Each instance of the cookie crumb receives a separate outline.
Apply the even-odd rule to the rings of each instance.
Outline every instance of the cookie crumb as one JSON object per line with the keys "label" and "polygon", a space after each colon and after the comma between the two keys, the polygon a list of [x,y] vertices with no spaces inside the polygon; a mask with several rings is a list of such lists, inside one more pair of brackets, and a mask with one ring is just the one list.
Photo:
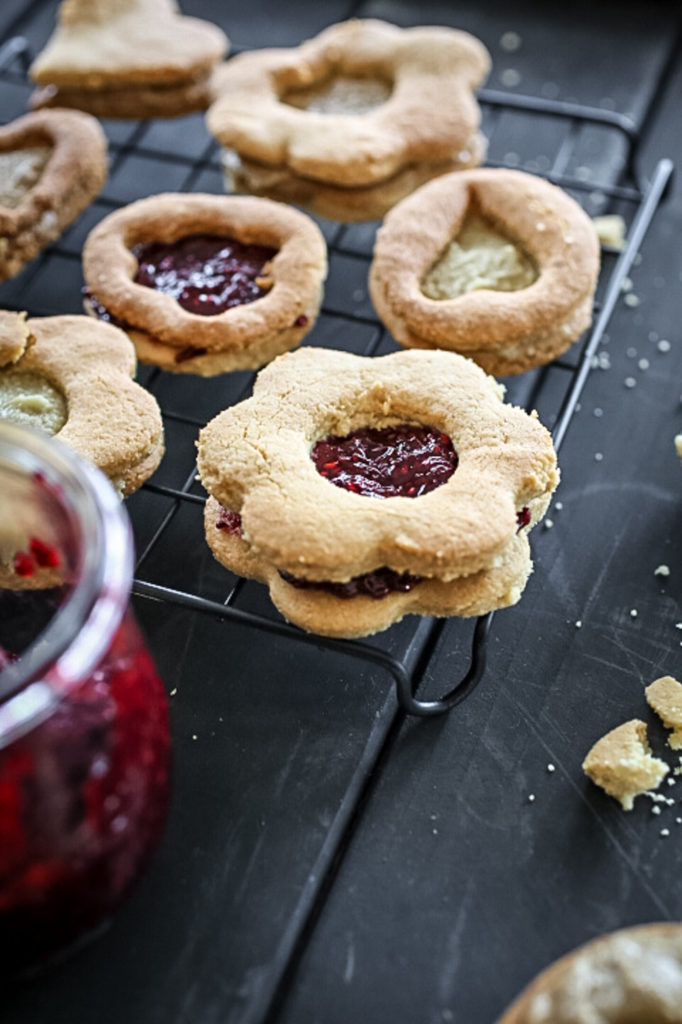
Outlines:
{"label": "cookie crumb", "polygon": [[603,411],[600,407],[596,407],[593,411],[593,415],[598,418],[603,416]]}
{"label": "cookie crumb", "polygon": [[670,832],[668,828],[665,828],[661,829],[660,834],[662,837],[666,837],[670,835]]}
{"label": "cookie crumb", "polygon": [[625,222],[622,216],[612,214],[599,216],[592,218],[593,223],[599,239],[601,243],[621,251],[625,245]]}
{"label": "cookie crumb", "polygon": [[662,576],[666,577],[670,575],[670,567],[666,564],[660,564],[654,571],[654,575]]}
{"label": "cookie crumb", "polygon": [[666,339],[660,339],[657,344],[657,349],[661,352],[669,352],[671,348],[670,342]]}
{"label": "cookie crumb", "polygon": [[528,802],[534,802],[535,800],[535,795],[532,793],[528,795]]}
{"label": "cookie crumb", "polygon": [[633,618],[637,617],[638,613],[637,609],[634,608],[630,610],[630,616]]}
{"label": "cookie crumb", "polygon": [[597,451],[594,455],[594,460],[598,462],[602,461],[603,459],[603,453]]}
{"label": "cookie crumb", "polygon": [[636,379],[630,376],[624,379],[624,383],[625,387],[630,388],[634,388],[636,385]]}
{"label": "cookie crumb", "polygon": [[682,458],[682,434],[675,435],[674,441],[676,452],[679,457]]}
{"label": "cookie crumb", "polygon": [[576,620],[575,623],[575,627],[577,628],[581,628],[582,626],[582,620]]}
{"label": "cookie crumb", "polygon": [[554,524],[552,520],[548,518],[546,518],[543,522],[544,528],[548,530],[552,528]]}
{"label": "cookie crumb", "polygon": [[556,769],[555,770],[555,765],[552,763],[548,763],[547,766],[547,770],[549,773],[553,773]]}
{"label": "cookie crumb", "polygon": [[563,503],[559,501],[555,503],[554,507],[556,511],[561,511],[563,508]]}
{"label": "cookie crumb", "polygon": [[682,684],[669,674],[654,680],[645,690],[645,696],[648,704],[660,718],[665,728],[672,730],[668,738],[668,744],[670,748],[676,750],[682,748]]}
{"label": "cookie crumb", "polygon": [[169,696],[172,697],[176,695],[177,693],[177,687],[175,687],[169,692]]}
{"label": "cookie crumb", "polygon": [[656,804],[654,804],[651,809],[651,813],[655,815],[660,815],[661,813],[661,807]]}
{"label": "cookie crumb", "polygon": [[629,307],[634,308],[640,304],[640,300],[638,296],[631,292],[627,292],[624,297],[624,303]]}

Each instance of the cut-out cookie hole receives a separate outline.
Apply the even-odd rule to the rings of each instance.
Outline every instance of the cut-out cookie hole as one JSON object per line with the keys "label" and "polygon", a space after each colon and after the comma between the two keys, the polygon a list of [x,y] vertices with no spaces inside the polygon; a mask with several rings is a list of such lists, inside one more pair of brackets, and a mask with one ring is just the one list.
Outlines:
{"label": "cut-out cookie hole", "polygon": [[344,437],[332,435],[316,443],[311,452],[311,457],[318,472],[336,486],[361,495],[377,498],[400,497],[414,498],[432,491],[446,482],[453,474],[459,462],[449,436],[430,427],[414,424],[401,424],[396,426],[377,428],[366,427],[356,430]]}
{"label": "cut-out cookie hole", "polygon": [[34,372],[6,370],[0,372],[0,419],[23,426],[28,426],[41,430],[51,436],[57,434],[67,421],[67,407],[65,399],[61,392],[42,375]]}
{"label": "cut-out cookie hole", "polygon": [[38,181],[53,151],[49,145],[23,148],[0,153],[0,205],[10,209],[16,209],[26,194]]}
{"label": "cut-out cookie hole", "polygon": [[282,103],[313,113],[361,115],[372,111],[383,105],[392,94],[392,84],[379,78],[357,77],[339,75],[330,77],[309,87],[286,90],[280,97]]}
{"label": "cut-out cookie hole", "polygon": [[478,211],[468,211],[458,234],[425,275],[421,283],[421,291],[429,298],[440,301],[451,299],[469,292],[482,289],[502,291],[516,291],[529,287],[538,277],[538,270],[530,256],[517,244]]}
{"label": "cut-out cookie hole", "polygon": [[151,242],[135,246],[132,251],[139,263],[134,282],[170,295],[187,311],[204,316],[216,315],[229,308],[250,303],[264,295],[273,284],[267,266],[278,250],[269,246],[242,243],[235,239],[205,234],[188,235],[172,243]]}

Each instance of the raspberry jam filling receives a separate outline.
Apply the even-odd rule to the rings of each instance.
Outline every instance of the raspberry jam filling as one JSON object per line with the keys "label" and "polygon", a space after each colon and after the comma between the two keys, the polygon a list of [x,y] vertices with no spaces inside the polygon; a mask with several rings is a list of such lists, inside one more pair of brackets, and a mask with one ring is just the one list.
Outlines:
{"label": "raspberry jam filling", "polygon": [[415,424],[401,424],[397,426],[381,428],[363,427],[345,436],[329,436],[314,445],[311,456],[318,472],[335,485],[352,492],[375,498],[402,497],[415,498],[435,489],[445,483],[455,471],[459,459],[448,435],[429,427]]}
{"label": "raspberry jam filling", "polygon": [[268,246],[242,243],[235,239],[203,234],[188,235],[172,243],[151,242],[135,246],[132,251],[138,262],[138,269],[134,279],[136,283],[170,295],[187,311],[204,316],[216,315],[231,307],[250,303],[261,297],[272,284],[267,278],[266,265],[277,253],[276,249]]}

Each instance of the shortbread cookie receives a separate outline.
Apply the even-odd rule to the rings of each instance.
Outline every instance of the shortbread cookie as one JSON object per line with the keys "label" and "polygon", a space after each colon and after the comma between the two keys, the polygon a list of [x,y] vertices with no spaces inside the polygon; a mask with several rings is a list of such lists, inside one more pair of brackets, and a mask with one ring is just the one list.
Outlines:
{"label": "shortbread cookie", "polygon": [[112,481],[122,496],[127,496],[139,487],[158,466],[164,450],[161,416],[155,398],[132,379],[136,364],[134,349],[124,333],[112,325],[96,322],[86,316],[67,315],[30,319],[26,323],[27,339],[23,354],[13,362],[0,367],[0,419],[39,429],[67,444],[80,455],[98,466]]}
{"label": "shortbread cookie", "polygon": [[476,169],[443,176],[421,187],[391,210],[378,232],[370,272],[370,293],[378,314],[398,342],[405,347],[453,349],[472,358],[488,372],[499,375],[514,374],[548,362],[567,349],[590,324],[600,259],[599,241],[591,220],[571,197],[543,179],[523,172],[499,169]]}
{"label": "shortbread cookie", "polygon": [[371,359],[331,350],[305,348],[281,357],[259,374],[250,399],[221,413],[200,433],[198,463],[200,479],[211,496],[206,507],[206,538],[217,559],[235,572],[267,583],[274,603],[289,620],[310,631],[337,636],[362,636],[386,627],[409,612],[438,615],[474,615],[518,601],[531,568],[526,532],[543,516],[559,477],[549,432],[534,417],[502,402],[502,388],[470,361],[451,353],[402,352]]}
{"label": "shortbread cookie", "polygon": [[106,140],[101,128],[95,118],[77,111],[55,110],[28,114],[0,128],[0,280],[14,276],[86,208],[103,186],[107,173]]}
{"label": "shortbread cookie", "polygon": [[663,761],[652,756],[648,741],[646,724],[634,718],[612,730],[596,742],[585,757],[582,767],[590,779],[607,793],[619,801],[625,811],[632,810],[636,797],[656,788],[670,769]]}
{"label": "shortbread cookie", "polygon": [[499,1020],[498,1024],[640,1024],[679,1024],[682,1019],[682,923],[661,922],[623,929],[596,938],[556,961],[538,975]]}
{"label": "shortbread cookie", "polygon": [[182,15],[174,0],[63,0],[59,10],[57,27],[30,69],[31,77],[39,86],[32,98],[32,106],[76,107],[101,117],[142,118],[173,116],[207,108],[210,96],[210,80],[213,69],[227,51],[228,39],[219,27],[207,21]]}
{"label": "shortbread cookie", "polygon": [[83,251],[83,268],[86,285],[85,311],[123,327],[134,341],[140,361],[156,364],[167,370],[208,375],[230,370],[259,368],[275,356],[298,345],[312,327],[319,311],[327,268],[326,245],[318,227],[306,214],[272,201],[253,197],[231,197],[200,194],[165,194],[138,201],[109,215],[90,233]]}
{"label": "shortbread cookie", "polygon": [[668,745],[675,750],[682,748],[682,684],[673,677],[667,675],[654,680],[645,690],[645,696],[649,705],[660,718],[666,728],[672,730],[668,740]]}
{"label": "shortbread cookie", "polygon": [[217,70],[214,80],[215,101],[207,113],[207,126],[228,152],[228,185],[304,205],[319,214],[349,221],[377,218],[421,182],[446,171],[478,165],[486,150],[479,130],[480,112],[473,92],[488,73],[491,58],[483,45],[470,34],[443,27],[400,28],[376,19],[356,19],[331,26],[294,49],[269,49],[240,54]]}

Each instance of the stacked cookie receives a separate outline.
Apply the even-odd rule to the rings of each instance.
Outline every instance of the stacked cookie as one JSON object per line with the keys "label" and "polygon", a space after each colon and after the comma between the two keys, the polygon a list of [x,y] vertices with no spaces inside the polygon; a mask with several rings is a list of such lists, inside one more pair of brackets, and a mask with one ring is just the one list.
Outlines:
{"label": "stacked cookie", "polygon": [[480,112],[472,92],[488,73],[490,62],[485,46],[466,33],[442,27],[402,29],[375,19],[357,20],[336,24],[295,48],[262,50],[238,55],[220,68],[214,79],[215,100],[207,114],[207,125],[226,151],[225,163],[228,191],[245,191],[302,205],[318,214],[344,221],[378,219],[399,199],[430,178],[450,170],[478,165],[484,155],[484,141],[479,132]]}
{"label": "stacked cookie", "polygon": [[232,571],[268,584],[272,600],[286,618],[307,630],[331,636],[363,636],[385,628],[410,612],[432,615],[477,615],[518,601],[531,569],[527,532],[543,516],[559,477],[550,435],[535,417],[502,402],[502,388],[471,361],[446,352],[401,352],[378,358],[366,358],[336,351],[305,348],[277,359],[258,375],[252,398],[220,414],[201,432],[198,449],[199,477],[209,493],[205,521],[207,541],[218,560]]}
{"label": "stacked cookie", "polygon": [[117,118],[140,118],[173,116],[207,108],[210,95],[210,77],[215,66],[225,55],[228,45],[227,37],[215,24],[180,14],[173,0],[64,0],[59,9],[57,27],[31,67],[30,74],[38,86],[31,99],[32,106],[75,107],[100,117]]}

